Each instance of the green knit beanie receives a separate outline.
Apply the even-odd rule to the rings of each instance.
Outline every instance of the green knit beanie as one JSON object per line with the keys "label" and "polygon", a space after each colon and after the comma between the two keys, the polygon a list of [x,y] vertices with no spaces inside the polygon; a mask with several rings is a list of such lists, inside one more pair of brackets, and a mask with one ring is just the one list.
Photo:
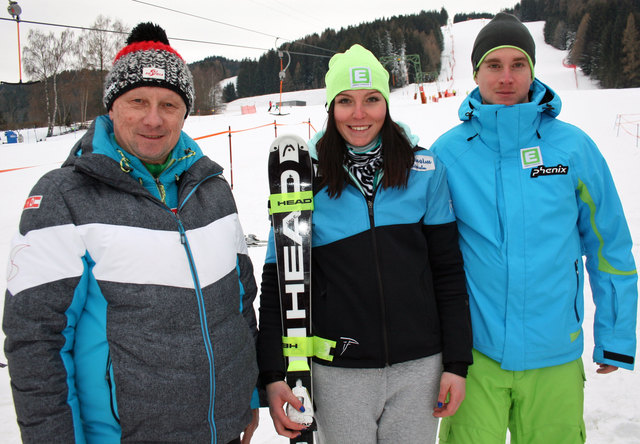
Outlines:
{"label": "green knit beanie", "polygon": [[379,91],[388,103],[389,101],[389,73],[371,52],[360,45],[356,44],[344,53],[335,54],[329,61],[329,69],[325,76],[326,92],[327,103],[329,106],[336,96],[340,93],[347,90],[366,89],[373,89]]}

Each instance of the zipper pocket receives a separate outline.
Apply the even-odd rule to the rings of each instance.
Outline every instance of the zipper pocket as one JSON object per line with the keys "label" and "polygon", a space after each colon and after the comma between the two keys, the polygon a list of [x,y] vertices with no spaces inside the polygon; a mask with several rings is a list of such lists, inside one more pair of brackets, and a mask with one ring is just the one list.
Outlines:
{"label": "zipper pocket", "polygon": [[114,380],[112,363],[109,351],[107,358],[106,373],[105,378],[107,382],[109,390],[109,395],[111,411],[114,418],[119,425],[120,423],[119,416],[117,412],[117,405],[115,397],[115,385]]}
{"label": "zipper pocket", "polygon": [[574,265],[576,277],[576,289],[574,299],[574,308],[576,319],[576,320],[579,324],[581,321],[578,309],[578,297],[580,296],[579,292],[580,286],[579,260],[575,260]]}

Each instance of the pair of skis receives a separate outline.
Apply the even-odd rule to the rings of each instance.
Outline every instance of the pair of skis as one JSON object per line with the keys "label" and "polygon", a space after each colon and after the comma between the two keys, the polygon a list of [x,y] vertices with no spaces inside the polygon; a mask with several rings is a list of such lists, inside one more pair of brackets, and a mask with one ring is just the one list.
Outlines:
{"label": "pair of skis", "polygon": [[314,354],[314,341],[311,330],[311,234],[313,202],[312,180],[313,172],[310,155],[307,145],[299,136],[285,135],[278,138],[271,144],[268,163],[268,170],[270,190],[269,206],[275,241],[283,334],[283,351],[286,361],[286,380],[293,392],[303,403],[304,412],[299,411],[290,406],[287,407],[287,415],[291,420],[309,426],[299,437],[289,440],[293,444],[313,444],[315,424],[313,418],[311,358]]}

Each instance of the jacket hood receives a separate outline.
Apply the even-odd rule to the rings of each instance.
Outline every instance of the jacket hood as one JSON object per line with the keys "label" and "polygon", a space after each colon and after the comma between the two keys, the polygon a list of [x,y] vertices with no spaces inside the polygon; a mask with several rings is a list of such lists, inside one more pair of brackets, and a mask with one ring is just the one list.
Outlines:
{"label": "jacket hood", "polygon": [[467,140],[471,140],[477,136],[492,150],[509,151],[533,143],[541,137],[543,121],[554,120],[559,113],[561,106],[561,100],[555,92],[536,79],[532,84],[530,91],[531,102],[512,105],[503,105],[483,104],[478,88],[474,89],[464,101],[459,110],[459,117],[468,131]]}
{"label": "jacket hood", "polygon": [[[554,118],[558,116],[561,110],[562,103],[560,98],[555,91],[545,84],[537,79],[535,79],[530,88],[530,102],[513,106],[530,107],[535,108],[535,112],[548,114],[549,116]],[[479,89],[477,86],[466,98],[461,105],[458,112],[460,120],[465,121],[470,120],[473,115],[477,115],[479,111],[495,113],[498,109],[507,107],[507,105],[499,105],[483,104]]]}

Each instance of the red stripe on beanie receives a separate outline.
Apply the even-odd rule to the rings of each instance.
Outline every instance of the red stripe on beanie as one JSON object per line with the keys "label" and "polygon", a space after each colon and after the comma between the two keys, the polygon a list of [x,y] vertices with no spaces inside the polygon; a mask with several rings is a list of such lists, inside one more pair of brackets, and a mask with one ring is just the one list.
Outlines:
{"label": "red stripe on beanie", "polygon": [[161,42],[151,41],[144,41],[140,42],[135,42],[128,45],[123,48],[116,56],[114,60],[114,64],[120,57],[137,51],[152,50],[162,50],[167,51],[175,55],[180,58],[184,63],[184,60],[177,51],[175,51],[172,47]]}

